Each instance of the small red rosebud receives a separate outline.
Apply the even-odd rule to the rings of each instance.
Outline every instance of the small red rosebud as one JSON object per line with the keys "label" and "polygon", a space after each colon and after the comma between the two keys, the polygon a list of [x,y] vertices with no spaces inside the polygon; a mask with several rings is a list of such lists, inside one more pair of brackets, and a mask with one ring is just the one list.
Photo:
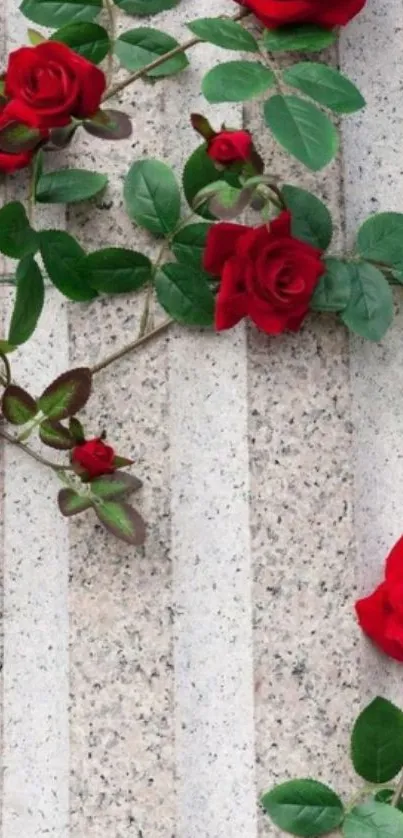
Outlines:
{"label": "small red rosebud", "polygon": [[115,452],[113,448],[107,445],[99,437],[85,442],[76,446],[72,451],[72,462],[85,470],[90,480],[106,474],[111,474],[117,469],[114,463],[115,457]]}
{"label": "small red rosebud", "polygon": [[223,130],[215,135],[208,143],[207,153],[211,159],[220,164],[227,165],[239,162],[245,162],[249,159],[253,149],[253,142],[251,134],[247,131],[239,130]]}

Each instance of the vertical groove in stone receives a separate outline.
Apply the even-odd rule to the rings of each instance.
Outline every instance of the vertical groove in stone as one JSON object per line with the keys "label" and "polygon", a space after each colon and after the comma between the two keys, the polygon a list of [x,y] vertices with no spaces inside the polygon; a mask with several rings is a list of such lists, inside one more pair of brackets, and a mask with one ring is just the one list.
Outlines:
{"label": "vertical groove in stone", "polygon": [[[3,809],[3,838],[41,838],[44,834],[57,838],[68,838],[68,611],[67,607],[68,553],[67,524],[59,516],[56,500],[59,483],[50,473],[17,450],[8,445],[4,451],[4,631],[3,746],[4,768]],[[66,317],[63,301],[58,293],[49,289],[39,326],[29,345],[12,356],[13,377],[36,395],[68,365]],[[27,23],[13,1],[3,3],[7,25],[7,51],[25,42]],[[24,200],[27,193],[27,175],[21,172],[7,182],[7,199]],[[4,291],[4,319],[9,323],[14,293]],[[54,227],[60,214],[54,211],[50,214],[38,211],[38,224],[46,224],[51,216]],[[13,271],[16,263],[9,259],[6,269]]]}
{"label": "vertical groove in stone", "polygon": [[[244,326],[222,336],[176,329],[170,341],[170,401],[172,557],[174,564],[176,741],[178,784],[177,838],[255,838],[257,829],[254,766],[253,675],[251,624],[251,581],[248,480],[246,354]],[[220,60],[227,61],[235,56],[201,44],[189,53],[191,68],[182,76],[180,117],[176,116],[179,100],[168,97],[166,121],[177,125],[169,137],[168,155],[178,167],[201,142],[184,117],[192,111],[206,114],[217,131],[223,122],[232,127],[242,127],[242,108],[231,105],[209,106],[200,92],[202,76]],[[213,4],[208,0],[188,2],[179,4],[175,17],[182,23],[186,6],[185,20],[234,11],[234,3]]]}
{"label": "vertical groove in stone", "polygon": [[[345,329],[330,316],[310,315],[299,334],[269,338],[250,325],[248,362],[252,556],[254,568],[254,632],[257,774],[258,792],[288,778],[314,775],[332,783],[340,791],[348,787],[350,767],[346,747],[358,693],[356,669],[356,632],[352,608],[354,584],[352,515],[351,436],[348,346]],[[282,181],[310,190],[326,201],[335,220],[334,251],[341,242],[340,169],[339,160],[315,177],[280,151],[261,121],[261,104],[246,108],[247,125],[254,133],[268,170],[276,173]],[[259,835],[282,835],[261,818]]]}
{"label": "vertical groove in stone", "polygon": [[[359,563],[358,572],[360,597],[370,593],[383,577],[383,562],[388,552],[403,530],[402,504],[403,486],[402,434],[400,397],[403,387],[403,318],[402,293],[399,288],[396,292],[396,320],[382,342],[377,344],[355,338],[351,339],[351,369],[353,396],[355,488],[355,524]],[[352,243],[358,225],[373,212],[403,210],[401,90],[399,82],[403,58],[402,34],[403,12],[399,0],[370,0],[362,13],[341,36],[341,63],[343,71],[357,82],[367,101],[366,109],[343,123],[345,178],[345,197],[348,244]],[[401,703],[401,667],[377,653],[363,637],[360,643],[361,668],[365,699],[381,693]]]}

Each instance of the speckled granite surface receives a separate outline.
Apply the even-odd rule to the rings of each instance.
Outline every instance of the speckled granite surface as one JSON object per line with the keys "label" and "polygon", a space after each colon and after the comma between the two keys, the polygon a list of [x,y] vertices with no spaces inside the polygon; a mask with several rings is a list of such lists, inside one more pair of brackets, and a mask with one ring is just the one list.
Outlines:
{"label": "speckled granite surface", "polygon": [[[3,838],[261,838],[280,834],[257,815],[257,793],[278,778],[310,773],[335,782],[341,792],[350,783],[345,741],[358,704],[378,691],[401,699],[400,669],[382,661],[357,632],[352,609],[355,592],[370,589],[389,545],[401,532],[402,459],[400,453],[401,315],[387,340],[377,348],[353,341],[329,317],[312,317],[299,335],[270,339],[244,326],[221,338],[175,330],[99,376],[99,388],[87,408],[86,421],[94,434],[106,427],[119,451],[132,455],[144,484],[138,502],[150,526],[146,548],[138,552],[117,544],[84,516],[67,526],[47,509],[40,539],[36,533],[42,505],[56,490],[38,470],[28,516],[20,502],[33,469],[10,451],[2,458],[6,504],[2,510],[6,644],[2,718],[4,722]],[[373,208],[402,209],[400,88],[385,79],[399,78],[403,49],[397,30],[403,23],[399,0],[368,0],[367,9],[342,37],[340,62],[368,96],[368,112],[343,122],[343,158],[317,177],[287,163],[264,131],[254,106],[246,108],[245,121],[257,133],[260,149],[278,176],[320,192],[336,218],[336,246],[341,245],[344,216],[350,236],[357,221]],[[86,206],[70,208],[67,215],[40,212],[39,223],[68,227],[86,246],[152,244],[131,226],[122,208],[122,180],[131,162],[143,155],[169,158],[177,169],[196,142],[189,125],[178,125],[178,112],[200,109],[200,75],[212,62],[212,51],[205,46],[193,52],[191,68],[180,80],[169,79],[151,88],[140,83],[121,98],[136,118],[133,138],[112,146],[80,137],[69,158],[111,173],[109,191],[88,213]],[[138,327],[140,300],[131,298],[68,306],[53,292],[33,353],[17,355],[18,378],[28,382],[34,367],[42,381],[69,362],[94,361],[131,338]],[[216,3],[189,0],[157,23],[180,36],[185,18],[218,13]],[[8,48],[22,41],[25,25],[12,0],[1,0]],[[213,120],[242,124],[240,109],[206,108]],[[51,330],[56,352],[52,371],[45,356]],[[9,188],[9,196],[19,195],[16,179]],[[162,139],[160,127],[171,125]],[[230,0],[219,7],[233,10]]]}

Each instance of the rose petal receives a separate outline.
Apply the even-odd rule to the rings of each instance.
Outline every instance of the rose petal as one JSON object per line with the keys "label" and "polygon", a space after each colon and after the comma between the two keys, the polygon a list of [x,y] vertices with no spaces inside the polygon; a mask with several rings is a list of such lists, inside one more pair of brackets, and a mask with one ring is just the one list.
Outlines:
{"label": "rose petal", "polygon": [[233,224],[225,222],[215,224],[211,227],[208,233],[204,255],[203,262],[205,270],[215,276],[220,275],[226,261],[234,254],[236,246],[241,236],[248,232],[250,228],[244,225]]}

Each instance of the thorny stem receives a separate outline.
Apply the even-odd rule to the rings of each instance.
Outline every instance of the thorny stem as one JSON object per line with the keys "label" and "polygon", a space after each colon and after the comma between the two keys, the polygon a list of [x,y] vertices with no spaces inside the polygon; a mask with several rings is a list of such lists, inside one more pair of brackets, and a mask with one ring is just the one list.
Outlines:
{"label": "thorny stem", "polygon": [[69,466],[65,466],[51,461],[44,458],[28,446],[24,444],[11,434],[0,427],[0,436],[23,451],[38,462],[48,467],[57,472],[64,471],[70,471],[73,469]]}
{"label": "thorny stem", "polygon": [[99,372],[126,355],[135,350],[140,346],[157,336],[168,328],[172,324],[175,322],[173,318],[169,318],[154,329],[137,338],[133,341],[92,367],[91,371],[93,375]]}
{"label": "thorny stem", "polygon": [[[179,45],[170,51],[165,53],[150,63],[126,77],[127,78],[108,89],[104,95],[102,101],[106,101],[120,92],[132,83],[146,75],[147,73],[163,64],[167,60],[187,51],[197,44],[203,41],[198,37],[193,37],[184,43]],[[238,21],[248,16],[250,13],[247,9],[243,9],[235,15],[227,19]]]}
{"label": "thorny stem", "polygon": [[391,801],[391,805],[395,807],[397,807],[399,804],[402,798],[403,794],[403,772],[402,774],[399,781]]}

